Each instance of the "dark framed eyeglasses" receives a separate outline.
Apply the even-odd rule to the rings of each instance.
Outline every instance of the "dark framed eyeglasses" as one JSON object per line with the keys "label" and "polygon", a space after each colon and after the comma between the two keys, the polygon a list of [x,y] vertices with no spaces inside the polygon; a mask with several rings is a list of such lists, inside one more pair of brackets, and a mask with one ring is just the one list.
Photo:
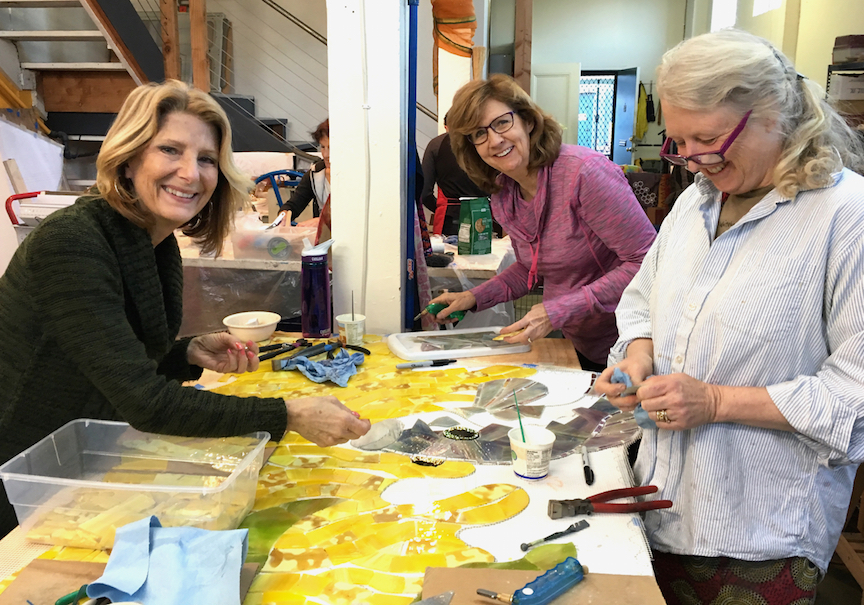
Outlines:
{"label": "dark framed eyeglasses", "polygon": [[690,156],[685,156],[675,153],[669,153],[672,143],[672,139],[667,137],[660,151],[660,157],[675,165],[686,166],[691,161],[699,165],[715,165],[725,162],[725,153],[743,130],[753,110],[749,110],[736,127],[727,138],[723,145],[718,151],[701,153]]}
{"label": "dark framed eyeglasses", "polygon": [[490,129],[498,134],[502,134],[510,130],[514,124],[514,112],[510,111],[497,117],[487,126],[482,126],[478,127],[466,136],[472,144],[476,146],[485,142],[488,138],[488,130]]}

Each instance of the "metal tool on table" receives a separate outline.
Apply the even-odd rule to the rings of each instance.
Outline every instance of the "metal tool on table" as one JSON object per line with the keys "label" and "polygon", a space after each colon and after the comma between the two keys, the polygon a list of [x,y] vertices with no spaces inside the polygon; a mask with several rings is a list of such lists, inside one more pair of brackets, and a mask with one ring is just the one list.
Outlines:
{"label": "metal tool on table", "polygon": [[528,543],[523,543],[520,547],[523,552],[527,552],[531,548],[540,544],[580,531],[589,527],[588,521],[582,520],[571,525],[565,530],[554,533],[535,541]]}
{"label": "metal tool on table", "polygon": [[[420,319],[423,315],[428,314],[435,316],[449,306],[443,303],[432,303],[424,307],[426,308],[413,318],[414,321]],[[448,317],[459,321],[465,317],[467,311],[461,310],[455,311],[448,315]]]}
{"label": "metal tool on table", "polygon": [[298,351],[295,354],[283,359],[273,359],[272,366],[273,371],[280,371],[286,369],[289,362],[297,358],[303,357],[310,359],[315,356],[333,351],[341,347],[340,342],[331,340],[314,345]]}
{"label": "metal tool on table", "polygon": [[79,589],[61,597],[55,601],[55,605],[76,605],[82,599],[87,599],[87,589],[88,585],[84,584]]}
{"label": "metal tool on table", "polygon": [[544,605],[550,602],[584,579],[584,571],[578,560],[570,556],[567,559],[512,594],[504,594],[484,589],[477,589],[477,594],[492,599],[516,605]]}
{"label": "metal tool on table", "polygon": [[586,498],[565,500],[550,500],[548,504],[548,516],[553,519],[581,515],[590,515],[594,513],[626,513],[641,512],[673,507],[673,502],[669,500],[658,500],[627,503],[607,503],[608,501],[622,498],[640,496],[657,492],[658,488],[652,485],[646,486],[609,490]]}
{"label": "metal tool on table", "polygon": [[358,345],[342,344],[342,348],[359,352],[365,355],[372,355],[372,352],[368,349]]}
{"label": "metal tool on table", "polygon": [[418,602],[411,604],[414,605],[449,605],[454,595],[454,591],[448,591],[441,594],[431,597],[429,597]]}
{"label": "metal tool on table", "polygon": [[258,352],[262,353],[259,357],[259,362],[268,360],[298,348],[312,346],[312,343],[305,339],[302,338],[292,343],[277,343],[260,347]]}

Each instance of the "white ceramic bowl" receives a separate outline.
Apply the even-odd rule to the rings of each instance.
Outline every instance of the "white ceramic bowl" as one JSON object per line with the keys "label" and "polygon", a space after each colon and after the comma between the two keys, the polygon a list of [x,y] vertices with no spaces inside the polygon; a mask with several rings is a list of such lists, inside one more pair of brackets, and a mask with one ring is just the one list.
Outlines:
{"label": "white ceramic bowl", "polygon": [[259,342],[270,338],[274,332],[277,324],[281,319],[280,314],[264,311],[250,311],[233,314],[228,316],[223,319],[223,323],[231,334],[245,342],[250,340],[254,342]]}

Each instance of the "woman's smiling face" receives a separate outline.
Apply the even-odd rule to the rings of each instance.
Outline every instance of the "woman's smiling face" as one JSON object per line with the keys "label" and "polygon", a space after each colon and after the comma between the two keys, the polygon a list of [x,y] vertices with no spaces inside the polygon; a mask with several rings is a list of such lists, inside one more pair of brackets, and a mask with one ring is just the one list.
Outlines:
{"label": "woman's smiling face", "polygon": [[[530,135],[535,125],[525,123],[515,112],[513,118],[514,122],[512,127],[504,133],[499,134],[490,128],[486,128],[487,140],[475,146],[480,158],[490,166],[517,181],[528,173],[528,167],[530,156]],[[499,117],[513,111],[509,106],[495,99],[489,99],[483,106],[479,128],[490,125]]]}
{"label": "woman's smiling face", "polygon": [[[700,165],[690,161],[687,166],[689,171],[703,173],[722,193],[741,194],[772,184],[774,170],[782,148],[782,138],[761,120],[751,117],[744,128],[725,153],[723,162],[715,165]],[[667,134],[676,144],[680,155],[687,156],[719,150],[741,120],[744,114],[728,106],[721,106],[712,110],[688,110],[661,101]]]}
{"label": "woman's smiling face", "polygon": [[165,117],[163,125],[143,151],[126,165],[125,176],[133,182],[135,192],[143,205],[150,211],[155,221],[149,232],[155,246],[173,231],[192,220],[210,200],[218,182],[219,173],[218,164],[219,150],[215,128],[193,115],[182,112],[173,112]]}

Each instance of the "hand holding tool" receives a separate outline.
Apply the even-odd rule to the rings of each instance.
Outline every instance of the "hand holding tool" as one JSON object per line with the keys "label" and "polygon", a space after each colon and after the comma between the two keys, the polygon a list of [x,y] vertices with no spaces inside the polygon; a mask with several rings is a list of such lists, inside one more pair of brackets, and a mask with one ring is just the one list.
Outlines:
{"label": "hand holding tool", "polygon": [[580,531],[589,527],[588,521],[582,520],[573,524],[566,529],[549,535],[541,539],[528,543],[523,543],[520,547],[523,552],[527,552],[531,547]]}
{"label": "hand holding tool", "polygon": [[518,590],[513,595],[497,593],[484,589],[477,589],[477,594],[489,598],[516,605],[545,605],[559,596],[584,579],[584,571],[578,560],[573,557],[569,557],[564,561]]}
{"label": "hand holding tool", "polygon": [[[435,316],[449,306],[449,305],[442,303],[431,303],[422,311],[414,317],[414,321],[418,320],[421,317],[426,314],[431,314]],[[461,310],[455,311],[449,314],[447,318],[451,318],[460,321],[465,317],[467,311]]]}
{"label": "hand holding tool", "polygon": [[650,494],[659,491],[655,485],[644,486],[612,490],[594,495],[584,499],[558,500],[550,500],[548,504],[548,516],[553,519],[579,515],[590,515],[594,513],[630,513],[669,508],[673,506],[673,502],[669,500],[658,500],[629,503],[605,503],[611,500]]}

